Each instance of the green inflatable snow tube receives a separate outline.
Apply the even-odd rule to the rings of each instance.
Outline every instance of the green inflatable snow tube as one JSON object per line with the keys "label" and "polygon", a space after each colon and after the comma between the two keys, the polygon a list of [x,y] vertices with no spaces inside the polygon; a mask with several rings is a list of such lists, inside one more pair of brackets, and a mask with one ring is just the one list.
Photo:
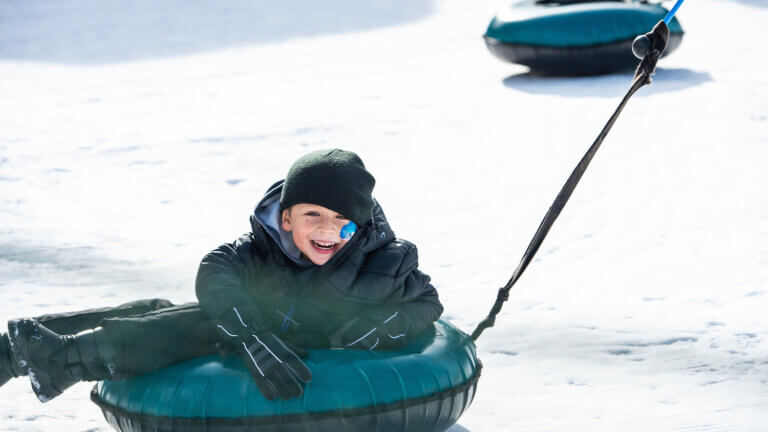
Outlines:
{"label": "green inflatable snow tube", "polygon": [[[510,62],[526,65],[536,72],[557,75],[584,75],[605,73],[634,68],[639,62],[631,53],[631,44],[635,37],[650,31],[656,23],[663,19],[668,11],[658,4],[635,1],[553,0],[522,0],[503,9],[492,19],[484,36],[488,48],[495,56]],[[670,38],[664,54],[669,54],[679,46],[683,35],[683,30],[676,17],[669,22]]]}
{"label": "green inflatable snow tube", "polygon": [[305,388],[303,396],[297,399],[268,401],[262,396],[239,358],[214,355],[190,360],[148,374],[119,381],[97,383],[90,397],[102,410],[108,422],[116,429],[123,432],[160,432],[329,431],[388,431],[397,430],[442,431],[454,424],[471,403],[475,393],[481,367],[471,338],[447,322],[440,320],[405,347],[396,351],[310,350],[305,362],[313,374],[313,379]]}

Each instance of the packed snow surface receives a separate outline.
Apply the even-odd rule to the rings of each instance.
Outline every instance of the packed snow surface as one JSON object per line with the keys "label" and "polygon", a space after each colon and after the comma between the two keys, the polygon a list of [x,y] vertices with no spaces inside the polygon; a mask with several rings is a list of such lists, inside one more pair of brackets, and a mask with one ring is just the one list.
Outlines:
{"label": "packed snow surface", "polygon": [[[631,74],[572,79],[536,77],[520,66],[499,62],[487,52],[481,37],[500,1],[419,0],[249,0],[203,1],[5,0],[0,9],[0,320],[116,304],[139,298],[160,297],[179,302],[194,300],[193,282],[199,260],[207,252],[249,230],[248,216],[257,200],[299,155],[319,148],[340,147],[359,153],[377,180],[375,193],[397,234],[419,245],[421,269],[431,275],[445,306],[445,317],[469,333],[487,313],[499,288],[507,281],[548,206],[629,85]],[[493,327],[477,341],[484,367],[474,403],[451,431],[763,431],[768,429],[768,87],[765,52],[768,5],[760,0],[700,0],[686,3],[677,14],[687,32],[680,49],[660,62],[654,82],[633,97]],[[14,379],[0,389],[0,429],[4,431],[110,431],[88,395],[91,384],[81,383],[47,404],[38,403],[27,379]]]}

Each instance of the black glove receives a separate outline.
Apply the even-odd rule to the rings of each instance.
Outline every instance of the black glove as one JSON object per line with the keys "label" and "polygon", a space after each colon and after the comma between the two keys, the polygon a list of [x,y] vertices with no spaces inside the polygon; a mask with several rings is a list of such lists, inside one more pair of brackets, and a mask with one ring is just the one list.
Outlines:
{"label": "black glove", "polygon": [[[221,341],[215,343],[218,353],[223,357],[239,354],[237,347],[232,344],[228,342]],[[292,351],[300,358],[303,359],[309,356],[308,351],[293,343],[287,340],[281,341]]]}
{"label": "black glove", "polygon": [[407,324],[400,311],[391,310],[386,312],[375,312],[368,316],[354,318],[346,323],[331,336],[330,343],[332,348],[347,348],[372,350],[391,349],[404,345],[407,332]]}
{"label": "black glove", "polygon": [[220,334],[233,345],[234,350],[240,355],[261,393],[270,401],[280,397],[287,400],[296,397],[300,397],[303,393],[303,384],[309,382],[312,377],[311,372],[296,354],[284,343],[267,328],[256,322],[246,325],[237,309],[233,309],[226,313],[217,327]]}

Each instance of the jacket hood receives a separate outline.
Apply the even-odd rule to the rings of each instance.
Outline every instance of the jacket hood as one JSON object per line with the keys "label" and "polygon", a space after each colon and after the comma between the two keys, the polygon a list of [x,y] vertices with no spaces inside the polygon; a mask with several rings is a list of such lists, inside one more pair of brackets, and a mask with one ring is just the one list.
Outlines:
{"label": "jacket hood", "polygon": [[[295,244],[291,233],[282,229],[280,209],[280,199],[284,180],[279,180],[271,186],[256,206],[250,220],[253,233],[257,234],[262,228],[280,249],[286,257],[296,264],[303,267],[309,267],[316,264],[303,258],[300,251]],[[359,227],[357,231],[349,241],[325,266],[334,261],[340,255],[349,255],[347,249],[359,249],[362,253],[367,253],[377,249],[394,239],[395,235],[389,224],[379,203],[374,198],[374,206],[372,212],[372,217],[365,226]]]}

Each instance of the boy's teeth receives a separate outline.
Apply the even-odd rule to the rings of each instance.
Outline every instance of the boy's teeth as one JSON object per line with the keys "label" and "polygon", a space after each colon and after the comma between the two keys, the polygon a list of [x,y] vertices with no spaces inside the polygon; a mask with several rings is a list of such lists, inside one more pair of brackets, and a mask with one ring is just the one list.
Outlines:
{"label": "boy's teeth", "polygon": [[331,248],[336,244],[332,242],[326,243],[317,241],[313,241],[318,247],[325,248]]}

